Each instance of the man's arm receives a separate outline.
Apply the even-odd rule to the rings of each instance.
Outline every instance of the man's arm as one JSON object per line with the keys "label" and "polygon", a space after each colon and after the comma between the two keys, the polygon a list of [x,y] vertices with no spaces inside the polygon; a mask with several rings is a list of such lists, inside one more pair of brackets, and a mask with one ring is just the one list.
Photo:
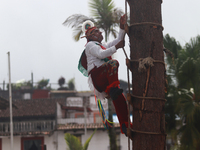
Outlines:
{"label": "man's arm", "polygon": [[120,22],[120,28],[119,33],[117,38],[111,42],[110,42],[106,44],[103,45],[107,48],[114,46],[121,41],[124,40],[125,34],[124,26],[126,22],[126,17],[124,14],[122,17],[121,15]]}
{"label": "man's arm", "polygon": [[90,42],[86,45],[86,49],[88,52],[89,53],[94,56],[100,59],[104,59],[105,58],[113,55],[116,51],[117,50],[115,46],[113,46],[104,50],[98,45],[97,46],[94,42]]}

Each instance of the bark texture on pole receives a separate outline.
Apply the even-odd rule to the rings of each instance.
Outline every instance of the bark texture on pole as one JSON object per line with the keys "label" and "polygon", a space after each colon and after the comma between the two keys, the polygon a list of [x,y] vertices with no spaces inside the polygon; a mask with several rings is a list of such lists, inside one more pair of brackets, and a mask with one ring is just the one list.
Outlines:
{"label": "bark texture on pole", "polygon": [[[132,143],[132,150],[165,150],[165,118],[164,114],[165,96],[165,67],[164,62],[162,24],[161,10],[161,6],[162,0],[129,0],[130,12],[130,25],[129,29],[130,47],[131,51],[130,55],[131,59],[136,61],[131,62],[132,78],[132,94],[137,97],[132,97],[133,114]],[[162,62],[154,62],[154,66],[150,67],[147,67],[146,71],[142,72],[138,71],[139,64],[138,60],[141,58],[146,58],[151,56],[154,60],[158,60]],[[140,97],[152,97],[150,98],[142,98]]]}

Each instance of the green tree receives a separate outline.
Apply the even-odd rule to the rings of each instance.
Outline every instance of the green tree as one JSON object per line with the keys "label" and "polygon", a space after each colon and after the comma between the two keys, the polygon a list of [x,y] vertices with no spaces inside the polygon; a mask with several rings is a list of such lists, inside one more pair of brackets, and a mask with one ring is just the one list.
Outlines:
{"label": "green tree", "polygon": [[177,76],[178,88],[180,89],[184,89],[185,91],[181,93],[179,100],[180,111],[182,116],[185,120],[185,124],[183,124],[179,131],[179,132],[181,136],[181,150],[197,149],[200,148],[200,123],[198,118],[200,115],[200,61],[200,36],[195,37],[197,38],[191,38],[190,42],[185,44],[185,48],[180,51],[179,54],[177,62]]}
{"label": "green tree", "polygon": [[75,78],[73,78],[69,80],[68,83],[68,89],[71,90],[75,90]]}
{"label": "green tree", "polygon": [[68,146],[68,149],[66,150],[87,150],[87,149],[89,145],[89,143],[91,140],[96,131],[96,129],[92,134],[87,140],[83,146],[82,145],[79,139],[75,136],[68,133],[65,134],[65,140]]}
{"label": "green tree", "polygon": [[49,84],[49,79],[43,79],[39,81],[38,80],[38,85],[37,88],[39,89],[48,88],[50,88],[46,86]]}
{"label": "green tree", "polygon": [[170,117],[166,116],[166,121],[171,120],[170,124],[166,126],[170,128],[169,126],[172,125],[173,128],[178,125],[173,123],[174,117],[173,117],[176,113],[180,117],[182,121],[179,125],[180,127],[177,133],[180,138],[180,144],[181,142],[180,148],[181,150],[198,149],[200,148],[200,142],[199,144],[200,136],[200,122],[198,118],[200,115],[200,69],[199,67],[200,63],[200,35],[195,38],[191,38],[190,42],[188,43],[182,48],[178,42],[173,38],[168,35],[166,35],[164,39],[164,44],[167,49],[171,50],[174,56],[174,59],[167,57],[166,61],[168,65],[168,73],[170,76],[170,80],[174,80],[174,83],[168,86],[169,89],[167,97],[168,102],[166,104],[166,115],[168,111],[172,116]]}
{"label": "green tree", "polygon": [[[12,83],[11,86],[13,90],[18,90],[27,89],[31,89],[32,88],[32,84],[30,80],[28,80],[30,81],[20,80],[15,83]],[[7,84],[7,89],[9,89],[9,84]]]}
{"label": "green tree", "polygon": [[166,125],[166,129],[167,133],[170,133],[174,131],[176,127],[176,120],[175,120],[177,112],[176,111],[177,101],[179,94],[178,96],[177,84],[176,79],[177,81],[176,74],[176,68],[175,61],[177,60],[179,51],[182,49],[181,45],[172,37],[169,36],[169,34],[166,34],[163,39],[163,43],[165,48],[166,48],[165,53],[166,51],[165,62],[167,63],[166,74],[167,83],[166,88],[166,93],[165,98],[166,96],[167,101],[165,105],[165,118],[167,123]]}
{"label": "green tree", "polygon": [[119,20],[121,16],[123,13],[121,9],[116,8],[113,1],[111,0],[89,0],[89,4],[90,10],[92,17],[88,17],[84,15],[80,14],[75,14],[70,16],[64,21],[63,25],[70,26],[73,28],[73,33],[75,41],[78,41],[83,33],[82,30],[82,26],[83,22],[87,20],[91,20],[98,28],[104,31],[105,37],[105,41],[107,41],[110,34],[112,34],[115,38],[117,34],[117,32],[115,27],[119,26]]}
{"label": "green tree", "polygon": [[180,96],[178,106],[180,110],[180,116],[181,116],[183,121],[180,128],[177,133],[180,135],[180,140],[181,144],[180,146],[180,150],[194,150],[199,148],[200,132],[199,133],[200,129],[199,127],[200,125],[199,119],[200,115],[200,106],[198,102],[197,103],[194,97],[194,93],[191,91],[186,90],[188,89],[181,89],[179,92]]}
{"label": "green tree", "polygon": [[[116,27],[119,26],[119,21],[120,17],[124,14],[121,9],[116,8],[113,0],[89,0],[89,6],[91,14],[92,17],[88,17],[84,15],[80,14],[75,14],[71,16],[70,16],[64,21],[63,25],[70,26],[74,29],[73,36],[76,42],[77,41],[78,41],[83,33],[82,30],[82,26],[83,22],[87,20],[91,20],[95,25],[97,27],[101,30],[103,30],[105,35],[105,39],[106,43],[110,34],[116,37],[117,33]],[[109,128],[110,148],[111,150],[115,150],[117,149],[116,142],[116,136],[113,129],[111,128]],[[108,100],[109,113],[109,117],[108,119],[112,122],[113,122],[111,108],[111,100]]]}
{"label": "green tree", "polygon": [[[178,54],[179,52],[182,48],[178,41],[172,37],[169,36],[169,34],[166,34],[163,38],[163,42],[165,49],[165,63],[167,64],[166,71],[166,92],[165,96],[167,100],[166,104],[165,105],[165,115],[166,127],[166,131],[168,135],[167,138],[171,139],[172,142],[174,146],[177,145],[177,135],[176,126],[178,126],[180,122],[181,121],[177,121],[176,118],[177,117],[179,113],[177,109],[179,95],[178,93],[176,73],[176,67],[175,63],[178,57]],[[166,145],[171,148],[173,146],[171,145]]]}
{"label": "green tree", "polygon": [[59,86],[62,87],[63,87],[63,86],[65,83],[65,78],[64,77],[60,77],[58,81]]}
{"label": "green tree", "polygon": [[68,90],[68,87],[64,87],[65,83],[65,78],[64,77],[60,77],[58,81],[58,83],[60,87],[59,86],[58,90]]}

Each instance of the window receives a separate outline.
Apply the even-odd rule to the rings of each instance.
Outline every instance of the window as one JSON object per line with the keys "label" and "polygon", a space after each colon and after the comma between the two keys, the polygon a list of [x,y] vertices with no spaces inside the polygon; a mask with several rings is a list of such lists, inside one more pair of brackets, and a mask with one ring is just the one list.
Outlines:
{"label": "window", "polygon": [[44,150],[44,137],[22,137],[21,140],[21,150]]}
{"label": "window", "polygon": [[31,99],[31,94],[29,93],[25,93],[24,92],[23,99],[27,99],[25,100],[30,99]]}

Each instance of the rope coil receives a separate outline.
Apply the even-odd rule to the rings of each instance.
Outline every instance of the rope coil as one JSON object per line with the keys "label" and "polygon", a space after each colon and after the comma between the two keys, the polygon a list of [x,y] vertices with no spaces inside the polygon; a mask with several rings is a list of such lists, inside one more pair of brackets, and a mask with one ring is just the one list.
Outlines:
{"label": "rope coil", "polygon": [[139,62],[139,64],[138,71],[141,72],[146,71],[146,69],[148,66],[152,67],[155,65],[152,63],[161,63],[165,65],[165,62],[159,60],[155,60],[151,57],[146,57],[148,58],[141,58],[137,60],[126,59],[126,64],[131,71],[130,66],[130,62]]}
{"label": "rope coil", "polygon": [[138,71],[141,72],[144,70],[145,72],[146,70],[146,66],[150,66],[153,67],[154,66],[153,61],[154,63],[154,59],[151,57],[146,57],[148,58],[143,58],[145,59],[141,58],[139,60],[139,64]]}

